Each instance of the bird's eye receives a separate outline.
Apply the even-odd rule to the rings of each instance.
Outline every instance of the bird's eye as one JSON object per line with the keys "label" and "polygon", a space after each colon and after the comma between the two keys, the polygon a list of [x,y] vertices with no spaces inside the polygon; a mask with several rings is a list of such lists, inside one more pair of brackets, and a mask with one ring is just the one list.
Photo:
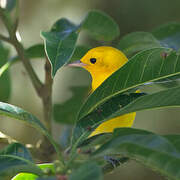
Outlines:
{"label": "bird's eye", "polygon": [[96,58],[91,58],[90,61],[93,65],[94,64],[96,63]]}

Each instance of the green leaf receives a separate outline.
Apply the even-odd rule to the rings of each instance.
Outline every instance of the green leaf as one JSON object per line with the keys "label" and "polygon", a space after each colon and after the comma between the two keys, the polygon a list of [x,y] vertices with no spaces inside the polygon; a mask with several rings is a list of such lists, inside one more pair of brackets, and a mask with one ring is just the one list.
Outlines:
{"label": "green leaf", "polygon": [[[81,140],[79,143],[85,139],[98,125],[112,118],[133,112],[137,112],[139,111],[153,109],[157,109],[171,107],[179,107],[180,105],[180,86],[179,86],[177,87],[176,87],[151,94],[138,94],[140,93],[125,95],[121,95],[121,94],[112,98],[102,105],[95,111],[94,111],[88,115],[78,121],[74,129],[73,136],[73,142],[79,138],[82,135]],[[91,127],[91,130],[88,130],[89,127]],[[100,108],[100,112],[99,114],[99,110]]]}
{"label": "green leaf", "polygon": [[7,101],[9,99],[11,88],[11,81],[9,71],[4,72],[4,68],[6,68],[6,63],[8,58],[9,52],[9,50],[5,48],[4,48],[2,43],[0,43],[0,53],[1,51],[0,56],[0,88],[1,86],[0,91],[0,101]]}
{"label": "green leaf", "polygon": [[77,30],[77,26],[76,26],[67,20],[65,19],[60,19],[54,24],[50,32],[41,32],[41,36],[43,37],[45,44],[45,48],[46,54],[52,66],[52,76],[54,77],[58,69],[68,62],[70,59],[74,51],[78,35],[76,31]]}
{"label": "green leaf", "polygon": [[[34,174],[28,173],[20,173],[14,177],[13,180],[28,180],[26,179],[31,180],[37,180],[38,176]],[[39,164],[38,166],[45,174],[49,173],[51,174],[55,174],[55,172],[54,165],[51,163],[47,163],[43,164]]]}
{"label": "green leaf", "polygon": [[54,118],[53,119],[57,122],[67,124],[74,124],[76,119],[77,113],[79,110],[84,100],[88,93],[89,88],[87,87],[73,87],[70,89],[73,94],[73,97],[65,102],[61,104],[55,104],[53,108],[53,114]]}
{"label": "green leaf", "polygon": [[16,106],[1,102],[0,103],[0,115],[7,116],[13,118],[17,120],[19,120],[30,125],[36,129],[40,132],[47,137],[54,147],[59,156],[61,156],[58,148],[56,143],[53,139],[51,135],[49,134],[47,130],[41,122],[35,116],[24,110]]}
{"label": "green leaf", "polygon": [[33,163],[32,158],[28,150],[22,145],[18,143],[15,143],[10,145],[4,149],[0,151],[0,179],[6,180],[6,179],[8,180],[18,173],[22,172],[26,172],[33,173],[40,176],[44,174],[43,173],[40,168]]}
{"label": "green leaf", "polygon": [[105,155],[112,154],[128,157],[137,161],[156,171],[161,173],[162,175],[166,176],[175,180],[180,178],[179,168],[180,164],[180,152],[165,138],[161,136],[154,134],[150,132],[146,132],[141,130],[128,128],[119,128],[121,129],[116,129],[114,133],[114,136],[110,141],[103,145],[98,149],[92,155],[94,158],[101,157]]}
{"label": "green leaf", "polygon": [[119,28],[115,21],[109,16],[103,12],[98,10],[91,10],[86,16],[82,23],[80,28],[87,30],[88,33],[95,39],[101,41],[111,41],[119,36],[120,33]]}
{"label": "green leaf", "polygon": [[167,141],[169,141],[174,145],[176,149],[180,152],[180,135],[164,135],[165,138],[169,140]]}
{"label": "green leaf", "polygon": [[68,179],[71,180],[93,180],[91,179],[96,180],[102,180],[103,178],[102,172],[100,167],[94,162],[90,161],[92,162],[87,162],[81,165],[78,169],[73,171],[71,175],[70,175]]}
{"label": "green leaf", "polygon": [[163,25],[162,25],[152,31],[152,33],[155,37],[155,38],[159,40],[162,46],[172,48],[175,50],[178,50],[180,47],[180,23],[172,22],[174,23],[170,23]]}
{"label": "green leaf", "polygon": [[31,46],[25,50],[25,52],[29,59],[30,57],[30,59],[37,58],[45,58],[45,54],[44,45],[42,44],[36,44],[32,46]]}
{"label": "green leaf", "polygon": [[[137,88],[145,83],[160,80],[180,74],[180,58],[178,54],[170,49],[164,48],[155,48],[153,49],[146,50],[134,56],[121,68],[114,73],[97,88],[89,97],[82,107],[79,114],[79,119],[85,116],[91,112],[101,104],[114,96],[127,91]],[[162,56],[165,52],[167,56]]]}
{"label": "green leaf", "polygon": [[150,49],[156,47],[161,47],[160,43],[151,33],[147,32],[132,32],[121,38],[119,42],[116,47],[122,51],[122,52],[126,54],[127,57],[130,57],[136,53],[143,50]]}
{"label": "green leaf", "polygon": [[89,47],[82,45],[77,45],[75,48],[73,55],[71,58],[70,62],[76,61],[81,59],[87,52],[89,49],[90,51],[90,47]]}
{"label": "green leaf", "polygon": [[78,121],[77,122],[73,132],[72,144],[74,144],[75,141],[78,140],[78,145],[80,145],[92,132],[96,127],[105,121],[112,118],[113,117],[122,109],[132,102],[139,98],[139,97],[144,96],[144,93],[132,93],[128,94],[121,94],[112,98],[108,101],[107,101],[96,109],[96,110],[86,116]]}

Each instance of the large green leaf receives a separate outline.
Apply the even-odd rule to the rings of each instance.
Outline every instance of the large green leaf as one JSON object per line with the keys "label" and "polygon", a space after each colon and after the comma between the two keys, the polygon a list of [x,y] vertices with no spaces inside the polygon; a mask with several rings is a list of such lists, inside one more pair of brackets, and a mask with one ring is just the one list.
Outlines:
{"label": "large green leaf", "polygon": [[52,66],[52,76],[54,77],[58,69],[68,62],[70,59],[74,51],[78,35],[76,31],[77,30],[77,26],[74,25],[74,24],[63,18],[63,19],[58,20],[53,26],[50,32],[41,32],[41,34],[44,40],[45,44],[45,48],[46,54]]}
{"label": "large green leaf", "polygon": [[0,103],[0,115],[7,116],[21,121],[30,125],[36,129],[48,138],[54,147],[58,154],[59,152],[59,148],[58,148],[56,143],[53,139],[51,135],[49,134],[47,130],[41,122],[35,116],[28,112],[16,106],[1,102]]}
{"label": "large green leaf", "polygon": [[0,55],[0,101],[7,101],[10,95],[11,87],[11,81],[9,71],[4,72],[6,73],[1,72],[1,71],[5,70],[2,68],[4,68],[6,63],[8,59],[9,51],[5,48],[3,46],[1,42],[0,45],[0,53],[1,51]]}
{"label": "large green leaf", "polygon": [[40,168],[33,163],[32,158],[30,154],[26,148],[22,145],[18,143],[15,143],[10,145],[4,149],[0,151],[0,179],[5,180],[7,179],[8,180],[18,173],[23,172],[27,172],[35,174],[42,177],[43,173]]}
{"label": "large green leaf", "polygon": [[[180,86],[179,86],[177,87],[176,87],[151,94],[138,94],[140,93],[125,95],[121,95],[121,94],[112,98],[102,105],[95,111],[94,111],[78,121],[74,129],[73,138],[73,142],[79,138],[80,136],[82,140],[78,142],[81,143],[97,126],[105,121],[124,114],[145,110],[162,108],[171,107],[179,107],[180,105]],[[89,127],[91,127],[90,131]]]}
{"label": "large green leaf", "polygon": [[119,36],[120,32],[119,33],[119,28],[115,21],[109,16],[101,11],[97,10],[91,10],[87,15],[81,24],[81,28],[87,30],[87,31],[94,39],[102,41],[110,41],[114,39]]}
{"label": "large green leaf", "polygon": [[114,135],[111,140],[103,145],[98,149],[91,155],[95,158],[110,154],[120,155],[122,156],[129,157],[147,166],[156,171],[161,173],[161,174],[170,178],[176,180],[180,178],[180,173],[179,169],[180,165],[180,152],[165,138],[161,136],[154,134],[150,132],[146,132],[141,130],[128,128],[121,128],[115,130]]}
{"label": "large green leaf", "polygon": [[114,115],[121,110],[121,108],[125,107],[130,103],[136,99],[137,99],[145,94],[142,93],[133,93],[129,94],[121,94],[118,96],[112,98],[108,101],[100,106],[94,111],[78,121],[77,122],[73,132],[72,144],[74,144],[75,141],[78,140],[78,145],[80,145],[90,134],[98,125],[105,121],[109,119]]}
{"label": "large green leaf", "polygon": [[[38,176],[34,174],[28,173],[20,173],[14,177],[13,180],[37,180]],[[55,174],[55,172],[54,165],[51,163],[46,163],[44,164],[39,164],[38,166],[44,173],[45,174]]]}
{"label": "large green leaf", "polygon": [[[145,83],[160,80],[180,74],[180,59],[178,54],[170,49],[164,48],[155,48],[153,49],[146,50],[134,56],[121,68],[114,73],[99,86],[89,97],[81,109],[78,119],[80,119],[85,116],[91,112],[101,104],[114,96],[136,88],[141,85]],[[163,53],[166,53],[166,56],[164,57]]]}
{"label": "large green leaf", "polygon": [[125,53],[127,57],[130,57],[136,53],[140,51],[156,47],[161,47],[160,43],[151,33],[147,32],[133,32],[129,34],[128,34],[120,39],[120,40],[116,47]]}
{"label": "large green leaf", "polygon": [[93,180],[91,179],[96,180],[102,180],[103,178],[102,172],[100,167],[94,162],[90,161],[92,162],[87,162],[83,164],[76,170],[73,171],[71,175],[70,175],[68,179],[71,180]]}
{"label": "large green leaf", "polygon": [[180,135],[165,135],[164,137],[170,141],[180,153]]}
{"label": "large green leaf", "polygon": [[178,50],[180,47],[180,23],[172,22],[174,23],[170,23],[163,25],[159,26],[161,27],[156,28],[152,31],[152,35],[153,34],[155,38],[159,40],[162,46],[167,47],[173,48],[174,50]]}

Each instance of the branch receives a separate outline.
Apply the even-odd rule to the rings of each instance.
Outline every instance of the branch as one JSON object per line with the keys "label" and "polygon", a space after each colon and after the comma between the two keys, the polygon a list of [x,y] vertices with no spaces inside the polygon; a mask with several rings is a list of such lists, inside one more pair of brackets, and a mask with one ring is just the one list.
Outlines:
{"label": "branch", "polygon": [[11,43],[11,42],[10,38],[6,37],[5,36],[0,34],[0,40],[10,43]]}
{"label": "branch", "polygon": [[0,39],[4,40],[4,41],[8,42],[13,45],[16,50],[18,55],[20,59],[23,63],[29,75],[33,85],[38,95],[41,96],[41,92],[43,85],[37,76],[35,72],[30,63],[30,62],[29,58],[25,55],[25,51],[21,43],[17,40],[16,33],[14,30],[14,27],[8,15],[5,10],[6,9],[0,8],[0,16],[9,34],[9,38],[6,37],[2,35],[0,35]]}

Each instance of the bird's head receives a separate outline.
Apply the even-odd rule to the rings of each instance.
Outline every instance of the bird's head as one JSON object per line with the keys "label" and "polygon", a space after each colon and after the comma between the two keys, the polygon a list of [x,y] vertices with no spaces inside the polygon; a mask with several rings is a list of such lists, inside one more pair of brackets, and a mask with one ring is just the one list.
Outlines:
{"label": "bird's head", "polygon": [[83,56],[79,62],[74,63],[70,64],[74,66],[78,66],[82,67],[88,71],[89,71],[92,77],[93,81],[92,86],[95,88],[99,86],[105,79],[122,66],[128,61],[127,57],[119,50],[115,48],[107,46],[99,46],[101,47],[97,47],[90,50]]}
{"label": "bird's head", "polygon": [[75,64],[75,65],[80,66],[84,68],[90,72],[91,74],[95,71],[104,72],[104,71],[109,72],[114,72],[127,62],[127,57],[119,50],[115,48],[107,46],[99,46],[101,47],[97,47],[90,50],[81,58],[80,62]]}

